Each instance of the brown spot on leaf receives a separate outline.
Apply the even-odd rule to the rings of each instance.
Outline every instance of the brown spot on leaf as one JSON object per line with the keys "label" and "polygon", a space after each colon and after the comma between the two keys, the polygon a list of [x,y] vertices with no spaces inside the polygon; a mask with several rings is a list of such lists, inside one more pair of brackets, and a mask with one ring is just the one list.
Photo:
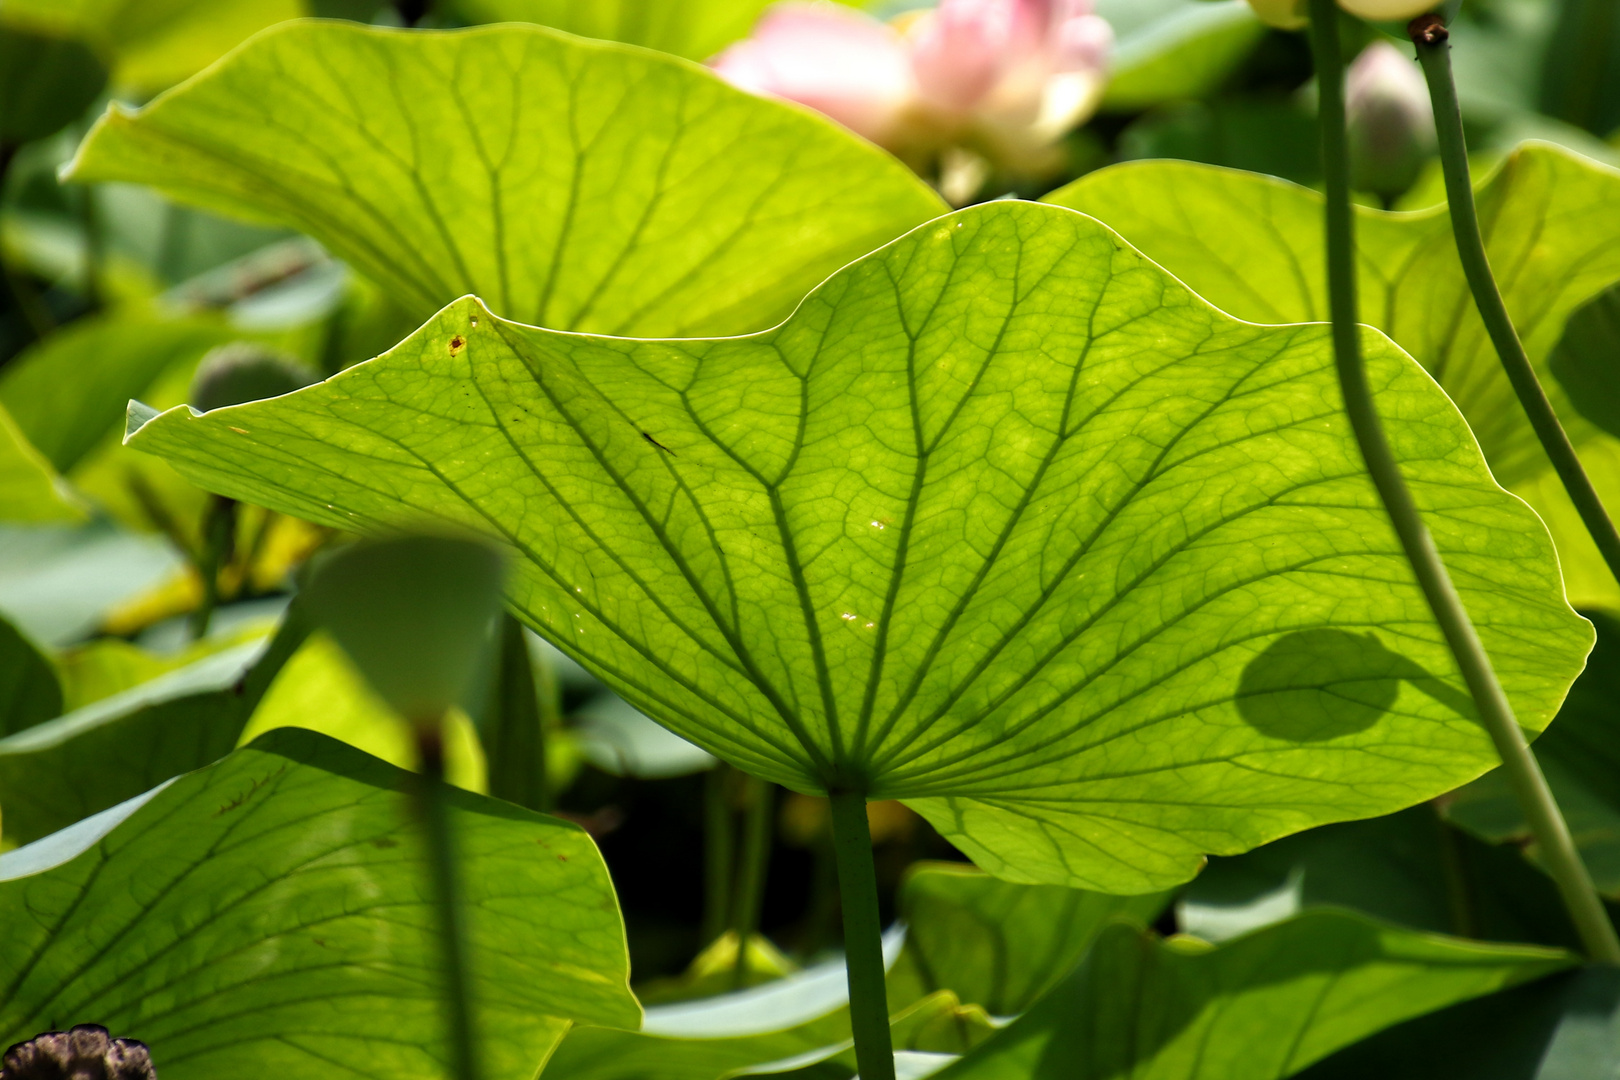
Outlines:
{"label": "brown spot on leaf", "polygon": [[452,356],[459,354],[465,348],[466,340],[462,335],[456,335],[451,340],[449,344],[449,351]]}

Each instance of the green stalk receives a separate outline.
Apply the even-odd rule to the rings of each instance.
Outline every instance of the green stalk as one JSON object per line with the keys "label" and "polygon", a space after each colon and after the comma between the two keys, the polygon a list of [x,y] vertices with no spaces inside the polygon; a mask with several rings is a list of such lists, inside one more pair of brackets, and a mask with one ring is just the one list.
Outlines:
{"label": "green stalk", "polygon": [[433,892],[444,984],[444,1002],[449,1039],[450,1075],[456,1080],[478,1080],[480,1075],[467,974],[458,877],[448,812],[440,718],[439,722],[415,724],[420,771],[412,774],[411,798],[425,838],[428,874]]}
{"label": "green stalk", "polygon": [[859,1074],[862,1080],[896,1080],[888,1014],[878,891],[872,846],[864,793],[843,791],[830,794],[831,821],[842,907],[851,1022]]}
{"label": "green stalk", "polygon": [[522,624],[509,613],[502,613],[499,622],[500,637],[492,720],[488,746],[490,794],[533,810],[549,810],[549,792],[546,781],[545,727],[541,701],[541,689]]}
{"label": "green stalk", "polygon": [[732,906],[732,923],[738,946],[733,978],[734,987],[741,988],[746,985],[748,970],[748,944],[757,931],[771,850],[772,834],[771,825],[774,802],[772,785],[756,777],[746,776],[744,780],[747,799],[735,897]]}
{"label": "green stalk", "polygon": [[230,562],[235,533],[237,504],[234,500],[214,495],[209,500],[203,523],[201,546],[196,568],[201,580],[203,595],[198,607],[191,615],[191,632],[193,640],[201,640],[207,636],[213,614],[220,600],[219,579],[222,569]]}
{"label": "green stalk", "polygon": [[1491,269],[1477,217],[1461,115],[1450,60],[1449,35],[1437,16],[1422,16],[1409,27],[1428,85],[1436,124],[1440,154],[1456,246],[1474,301],[1510,382],[1540,442],[1584,524],[1616,580],[1620,582],[1620,538],[1540,384],[1509,315]]}
{"label": "green stalk", "polygon": [[1570,832],[1519,726],[1480,641],[1407,488],[1383,432],[1362,367],[1357,309],[1354,237],[1345,120],[1343,68],[1335,0],[1310,0],[1311,39],[1318,77],[1320,118],[1326,193],[1327,268],[1336,366],[1346,410],[1365,463],[1426,599],[1473,696],[1481,721],[1493,740],[1506,774],[1542,852],[1542,863],[1553,878],[1590,957],[1604,962],[1620,964],[1620,942],[1571,839]]}
{"label": "green stalk", "polygon": [[705,947],[714,942],[731,923],[730,912],[732,872],[734,853],[733,822],[727,793],[733,770],[722,762],[706,773],[704,790],[705,838],[705,902],[702,929],[702,940]]}

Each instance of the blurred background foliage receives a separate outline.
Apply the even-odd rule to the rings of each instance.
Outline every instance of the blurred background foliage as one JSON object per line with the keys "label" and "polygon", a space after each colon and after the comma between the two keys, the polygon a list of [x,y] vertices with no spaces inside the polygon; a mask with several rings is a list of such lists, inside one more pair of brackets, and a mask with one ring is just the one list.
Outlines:
{"label": "blurred background foliage", "polygon": [[[171,204],[143,187],[59,184],[56,176],[108,102],[139,104],[205,67],[261,28],[304,15],[429,29],[517,19],[639,44],[702,61],[747,34],[764,5],[756,0],[690,0],[657,8],[621,0],[0,0],[0,618],[1,736],[69,716],[107,729],[181,723],[188,711],[231,691],[245,644],[257,648],[274,629],[299,568],[331,532],[199,492],[162,463],[119,446],[129,398],[160,408],[197,400],[199,367],[246,348],[323,377],[384,351],[415,327],[380,291],[304,237]],[[620,890],[639,986],[648,1001],[679,999],[731,985],[739,937],[750,929],[749,982],[784,974],[838,944],[837,905],[825,804],[753,782],[638,715],[565,657],[514,625],[489,647],[484,680],[457,715],[449,768],[453,782],[573,816],[597,838]],[[1311,186],[1318,183],[1310,57],[1303,37],[1263,27],[1243,0],[1096,0],[1115,33],[1108,86],[1093,117],[1063,140],[1060,169],[1038,181],[987,175],[971,198],[1033,197],[1110,163],[1163,156],[1269,173]],[[1160,916],[1159,926],[1219,940],[1317,904],[1348,905],[1414,927],[1503,940],[1574,944],[1548,882],[1512,848],[1525,834],[1505,800],[1484,786],[1448,808],[1459,828],[1427,806],[1377,821],[1324,828],[1215,865]],[[1467,0],[1452,27],[1469,141],[1484,164],[1526,138],[1548,139],[1610,164],[1620,163],[1620,7],[1611,0]],[[313,726],[391,761],[409,765],[409,742],[327,638],[296,639],[235,722],[239,743],[278,725]],[[1601,689],[1616,677],[1619,628],[1604,620],[1597,658],[1547,767],[1569,772],[1588,797],[1570,811],[1597,851],[1620,844],[1620,783],[1590,762],[1620,760]],[[921,819],[897,804],[874,804],[871,816],[886,896],[917,859],[959,858]],[[1417,137],[1391,180],[1369,181],[1365,201],[1404,210],[1441,202],[1439,169]],[[759,911],[740,911],[731,886],[739,860],[759,864],[766,879]],[[548,783],[538,790],[487,765],[521,751],[542,762]],[[513,701],[522,699],[544,745],[512,749]],[[6,848],[55,826],[6,809]],[[1606,893],[1620,897],[1620,866],[1612,852],[1595,866]],[[0,770],[44,766],[0,741]],[[1356,22],[1347,46],[1358,55],[1379,33]],[[890,19],[918,3],[877,0],[872,13]],[[512,693],[513,671],[534,679],[532,693]]]}

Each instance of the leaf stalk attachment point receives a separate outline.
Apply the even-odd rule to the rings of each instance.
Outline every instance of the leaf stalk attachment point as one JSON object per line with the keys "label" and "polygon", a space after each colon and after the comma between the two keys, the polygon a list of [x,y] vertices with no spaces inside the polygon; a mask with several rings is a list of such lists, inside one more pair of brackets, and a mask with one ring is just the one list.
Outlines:
{"label": "leaf stalk attachment point", "polygon": [[1459,257],[1478,311],[1522,408],[1587,530],[1615,579],[1620,582],[1620,538],[1542,387],[1507,310],[1488,259],[1475,205],[1463,126],[1450,59],[1449,34],[1440,16],[1431,14],[1413,20],[1408,29],[1428,85],[1435,120],[1449,213]]}
{"label": "leaf stalk attachment point", "polygon": [[1327,269],[1335,360],[1346,411],[1365,463],[1420,586],[1461,671],[1541,851],[1543,864],[1553,879],[1590,958],[1620,965],[1620,942],[1572,840],[1568,826],[1533,755],[1478,636],[1401,475],[1373,403],[1361,358],[1356,289],[1354,224],[1350,194],[1344,95],[1344,73],[1335,0],[1309,0],[1311,42],[1319,84],[1319,113],[1326,194]]}
{"label": "leaf stalk attachment point", "polygon": [[851,1023],[860,1080],[895,1080],[894,1059],[889,1025],[879,902],[872,844],[864,794],[857,791],[830,792],[831,821],[843,918]]}

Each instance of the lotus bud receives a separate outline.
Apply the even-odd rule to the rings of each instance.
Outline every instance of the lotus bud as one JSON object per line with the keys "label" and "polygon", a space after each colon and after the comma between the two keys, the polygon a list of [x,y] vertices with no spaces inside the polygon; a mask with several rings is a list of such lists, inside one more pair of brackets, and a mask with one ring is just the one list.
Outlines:
{"label": "lotus bud", "polygon": [[1373,21],[1409,20],[1434,10],[1441,5],[1437,0],[1339,0],[1340,6],[1348,12],[1361,18]]}
{"label": "lotus bud", "polygon": [[1309,19],[1306,0],[1249,0],[1250,5],[1258,18],[1266,24],[1280,29],[1291,30],[1301,29],[1308,25]]}
{"label": "lotus bud", "polygon": [[84,1024],[65,1032],[55,1031],[43,1033],[28,1041],[10,1046],[0,1061],[0,1076],[11,1080],[157,1080],[147,1046],[136,1040],[110,1037],[108,1030],[100,1025]]}
{"label": "lotus bud", "polygon": [[1374,41],[1353,61],[1346,78],[1346,113],[1353,183],[1359,189],[1392,198],[1409,188],[1435,147],[1436,136],[1427,86],[1414,61],[1387,41]]}
{"label": "lotus bud", "polygon": [[1090,0],[942,0],[936,8],[908,13],[893,26],[834,4],[783,3],[767,11],[750,39],[733,46],[712,62],[717,73],[742,88],[799,102],[821,111],[921,168],[933,168],[948,150],[967,148],[1012,172],[1038,172],[1050,163],[1054,143],[1093,112],[1105,85],[1106,56],[1113,39],[1108,23],[1091,12]]}
{"label": "lotus bud", "polygon": [[224,407],[278,396],[295,391],[318,381],[317,373],[296,360],[252,342],[233,342],[210,351],[199,364],[189,395],[189,402],[193,407],[205,412]]}
{"label": "lotus bud", "polygon": [[331,633],[369,683],[398,713],[423,729],[434,727],[470,684],[501,603],[503,569],[500,554],[484,541],[425,534],[361,541],[323,558],[313,569],[301,599],[314,619]]}

